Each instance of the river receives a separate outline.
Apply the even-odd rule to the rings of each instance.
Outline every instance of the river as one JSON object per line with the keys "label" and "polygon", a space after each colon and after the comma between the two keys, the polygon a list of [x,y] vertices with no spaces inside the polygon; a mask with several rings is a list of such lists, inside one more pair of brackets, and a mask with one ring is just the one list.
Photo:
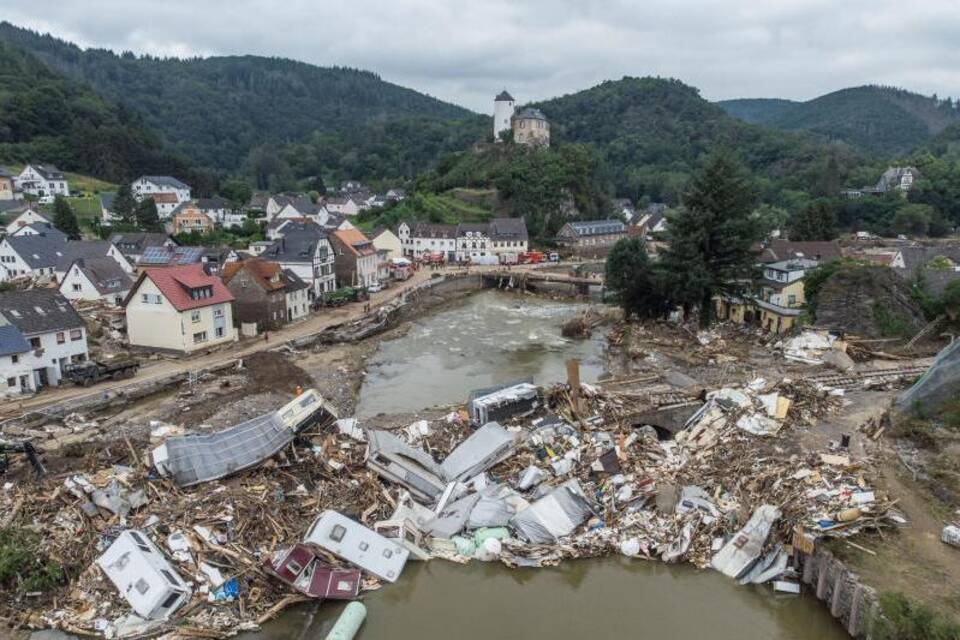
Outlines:
{"label": "river", "polygon": [[[618,558],[567,562],[555,568],[511,570],[500,564],[473,563],[463,566],[440,560],[409,564],[398,582],[364,596],[370,614],[357,640],[422,640],[426,639],[489,640],[506,638],[597,639],[637,637],[661,640],[705,638],[712,640],[837,640],[848,637],[822,604],[811,597],[777,596],[767,587],[745,587],[711,570]],[[444,403],[463,402],[470,389],[531,376],[539,383],[565,379],[565,359],[581,358],[583,380],[594,380],[604,371],[603,336],[577,342],[562,339],[558,325],[581,306],[488,290],[418,319],[404,336],[383,342],[371,359],[359,401],[359,415],[404,412]],[[306,605],[285,614],[254,636],[270,640],[323,638],[343,606],[326,602],[323,606]]]}

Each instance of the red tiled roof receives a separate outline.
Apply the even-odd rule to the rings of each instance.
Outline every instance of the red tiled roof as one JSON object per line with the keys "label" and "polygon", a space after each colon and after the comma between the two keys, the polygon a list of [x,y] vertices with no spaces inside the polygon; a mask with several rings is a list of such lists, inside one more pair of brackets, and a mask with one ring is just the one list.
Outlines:
{"label": "red tiled roof", "polygon": [[[150,268],[142,272],[136,284],[131,291],[127,301],[137,292],[144,278],[149,278],[159,288],[162,293],[179,312],[234,301],[234,297],[227,288],[218,278],[206,274],[201,264],[186,265],[161,268]],[[202,287],[212,287],[212,293],[210,297],[195,299],[190,297],[189,290]]]}
{"label": "red tiled roof", "polygon": [[354,229],[338,230],[334,232],[334,236],[355,255],[371,255],[377,252],[372,245],[371,241],[359,230],[355,228]]}
{"label": "red tiled roof", "polygon": [[222,273],[223,282],[228,285],[238,272],[243,268],[260,283],[261,288],[268,291],[283,289],[285,285],[280,277],[281,269],[278,263],[264,260],[260,258],[251,258],[246,260],[233,262],[225,264]]}
{"label": "red tiled roof", "polygon": [[163,192],[158,193],[146,194],[145,197],[152,199],[158,204],[165,203],[163,204],[177,203],[178,199],[176,193]]}

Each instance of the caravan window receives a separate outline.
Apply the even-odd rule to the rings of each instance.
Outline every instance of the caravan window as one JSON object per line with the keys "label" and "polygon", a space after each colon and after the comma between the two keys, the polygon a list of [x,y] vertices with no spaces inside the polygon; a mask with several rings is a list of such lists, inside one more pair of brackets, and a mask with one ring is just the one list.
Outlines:
{"label": "caravan window", "polygon": [[143,538],[136,532],[130,530],[130,535],[141,550],[145,552],[150,553],[151,549],[147,544]]}
{"label": "caravan window", "polygon": [[300,402],[300,407],[305,408],[315,403],[317,398],[312,394],[310,394]]}
{"label": "caravan window", "polygon": [[329,536],[331,540],[338,542],[342,541],[345,535],[346,531],[345,527],[341,525],[335,525],[332,530]]}
{"label": "caravan window", "polygon": [[291,572],[295,574],[299,574],[304,569],[296,560],[291,559],[287,561],[286,568]]}
{"label": "caravan window", "polygon": [[146,594],[149,590],[149,585],[143,578],[139,578],[134,584],[134,588],[142,595]]}
{"label": "caravan window", "polygon": [[169,583],[175,586],[179,586],[180,584],[174,576],[168,571],[164,569],[160,569],[161,573],[162,573]]}
{"label": "caravan window", "polygon": [[161,605],[161,608],[166,609],[170,608],[179,600],[180,596],[180,592],[172,592]]}
{"label": "caravan window", "polygon": [[370,548],[369,547],[368,543],[362,541],[359,545],[360,550],[362,551],[366,551]]}
{"label": "caravan window", "polygon": [[389,549],[385,549],[383,553],[383,556],[388,559],[392,557],[392,551]]}

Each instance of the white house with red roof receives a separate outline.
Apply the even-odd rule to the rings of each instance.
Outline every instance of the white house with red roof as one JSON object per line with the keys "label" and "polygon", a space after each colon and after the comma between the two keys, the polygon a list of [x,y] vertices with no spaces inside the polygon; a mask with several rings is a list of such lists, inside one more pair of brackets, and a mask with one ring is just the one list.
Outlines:
{"label": "white house with red roof", "polygon": [[233,323],[232,305],[234,297],[218,277],[207,275],[201,263],[188,265],[147,269],[142,272],[124,302],[129,342],[134,347],[186,354],[237,340],[237,333]]}

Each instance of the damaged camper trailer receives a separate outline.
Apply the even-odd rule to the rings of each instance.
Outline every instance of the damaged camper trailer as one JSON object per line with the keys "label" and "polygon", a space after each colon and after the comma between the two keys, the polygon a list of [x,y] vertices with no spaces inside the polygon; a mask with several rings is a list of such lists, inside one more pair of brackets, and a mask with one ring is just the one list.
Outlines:
{"label": "damaged camper trailer", "polygon": [[255,466],[270,458],[290,444],[299,431],[327,419],[337,418],[335,411],[314,389],[308,389],[279,409],[214,433],[171,437],[151,452],[152,464],[162,476],[171,477],[181,488],[221,478]]}
{"label": "damaged camper trailer", "polygon": [[468,403],[468,408],[471,421],[475,426],[480,426],[492,421],[499,421],[532,412],[539,406],[540,398],[539,390],[531,381],[527,380],[471,392]]}
{"label": "damaged camper trailer", "polygon": [[426,451],[412,446],[387,431],[370,429],[365,433],[368,441],[367,466],[383,478],[407,488],[414,497],[425,503],[435,503],[448,485],[443,479],[443,470]]}
{"label": "damaged camper trailer", "polygon": [[130,605],[136,614],[145,619],[164,620],[191,598],[191,588],[177,573],[157,546],[141,531],[131,529],[122,532],[96,561],[98,565]]}
{"label": "damaged camper trailer", "polygon": [[404,547],[336,511],[326,509],[315,521],[305,536],[303,542],[333,554],[385,581],[394,582],[401,574],[410,552]]}
{"label": "damaged camper trailer", "polygon": [[343,600],[351,600],[357,597],[361,582],[361,573],[358,569],[335,568],[324,563],[317,555],[315,550],[307,545],[298,543],[293,545],[280,547],[264,560],[263,567],[270,574],[302,593],[313,598]]}

